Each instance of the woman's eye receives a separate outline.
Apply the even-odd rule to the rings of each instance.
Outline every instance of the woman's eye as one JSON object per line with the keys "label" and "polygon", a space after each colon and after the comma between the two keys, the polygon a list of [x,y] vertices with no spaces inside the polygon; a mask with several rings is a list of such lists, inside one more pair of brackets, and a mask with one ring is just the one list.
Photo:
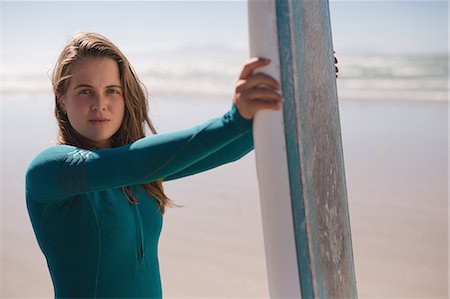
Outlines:
{"label": "woman's eye", "polygon": [[88,95],[92,93],[91,90],[87,89],[82,89],[84,90],[80,90],[79,93],[81,95]]}
{"label": "woman's eye", "polygon": [[121,93],[119,89],[108,89],[107,92],[109,94],[119,94]]}

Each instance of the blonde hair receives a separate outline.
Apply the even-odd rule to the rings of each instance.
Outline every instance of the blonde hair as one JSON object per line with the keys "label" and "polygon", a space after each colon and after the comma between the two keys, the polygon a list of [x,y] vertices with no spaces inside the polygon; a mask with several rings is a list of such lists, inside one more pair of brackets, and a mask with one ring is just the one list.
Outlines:
{"label": "blonde hair", "polygon": [[[55,98],[55,114],[57,121],[59,130],[58,135],[58,143],[76,146],[88,149],[94,149],[99,148],[98,144],[84,137],[75,130],[71,125],[66,114],[60,105],[59,100],[65,93],[69,85],[74,67],[81,60],[85,58],[110,58],[117,62],[119,70],[119,75],[123,91],[125,106],[125,111],[123,121],[119,129],[111,138],[111,146],[116,147],[126,145],[139,139],[145,137],[145,125],[147,125],[153,134],[158,134],[148,116],[148,111],[147,92],[145,87],[138,78],[135,72],[122,52],[110,41],[105,37],[99,34],[93,33],[79,33],[66,45],[59,57],[53,72],[52,81]],[[163,189],[162,180],[142,185],[147,192],[157,200],[161,213],[165,213],[165,207],[174,205],[165,194]]]}

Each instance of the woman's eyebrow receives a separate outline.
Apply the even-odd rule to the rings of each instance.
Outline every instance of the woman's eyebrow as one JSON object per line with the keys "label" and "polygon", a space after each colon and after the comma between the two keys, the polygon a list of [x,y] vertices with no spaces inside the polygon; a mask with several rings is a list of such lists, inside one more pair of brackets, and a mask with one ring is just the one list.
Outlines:
{"label": "woman's eyebrow", "polygon": [[122,89],[122,86],[120,85],[109,85],[105,87],[108,88],[118,88]]}
{"label": "woman's eyebrow", "polygon": [[76,86],[72,89],[85,88],[87,87],[88,88],[93,88],[93,87],[87,84],[80,84]]}
{"label": "woman's eyebrow", "polygon": [[[86,84],[80,84],[76,86],[72,89],[85,88],[93,88],[93,86]],[[119,85],[111,84],[113,85],[109,85],[104,88],[118,88],[122,89],[122,87],[123,86]]]}

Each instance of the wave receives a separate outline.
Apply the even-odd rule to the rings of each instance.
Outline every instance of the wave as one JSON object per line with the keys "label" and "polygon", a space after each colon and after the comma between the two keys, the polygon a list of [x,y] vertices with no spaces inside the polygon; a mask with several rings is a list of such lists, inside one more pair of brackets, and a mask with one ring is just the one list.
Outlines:
{"label": "wave", "polygon": [[[338,93],[341,99],[362,99],[421,100],[448,101],[448,55],[404,56],[359,56],[339,57],[339,77],[337,81]],[[151,94],[158,97],[187,95],[191,98],[197,96],[231,97],[238,74],[245,60],[235,53],[227,59],[226,55],[222,55],[220,60],[215,60],[211,57],[195,60],[173,59],[152,61],[144,60],[145,54],[134,62],[138,73]],[[47,93],[52,91],[49,77],[46,71],[41,73],[34,71],[27,73],[3,73],[1,81],[1,91],[5,93]]]}

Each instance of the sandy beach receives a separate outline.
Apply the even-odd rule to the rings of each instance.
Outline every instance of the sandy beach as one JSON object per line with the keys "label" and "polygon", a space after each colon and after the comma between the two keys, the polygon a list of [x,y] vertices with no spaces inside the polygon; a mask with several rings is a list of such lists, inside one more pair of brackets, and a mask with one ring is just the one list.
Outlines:
{"label": "sandy beach", "polygon": [[[358,293],[360,298],[448,298],[448,192],[448,153],[447,102],[401,101],[361,101],[341,100],[340,109],[348,193]],[[164,297],[169,298],[203,297],[208,298],[267,298],[269,294],[267,280],[254,156],[253,152],[239,161],[208,172],[165,184],[167,193],[181,208],[169,209],[165,216],[159,251]],[[4,100],[2,122],[1,233],[1,273],[0,298],[53,297],[53,291],[45,261],[36,243],[25,207],[23,177],[26,166],[36,153],[54,142],[55,126],[53,119],[49,119],[52,110],[50,101],[24,99],[18,102]],[[151,116],[161,132],[183,128],[222,114],[232,103],[224,101],[217,102],[160,100],[151,104]],[[12,111],[21,111],[23,117],[17,118]],[[33,119],[33,128],[22,120]]]}

